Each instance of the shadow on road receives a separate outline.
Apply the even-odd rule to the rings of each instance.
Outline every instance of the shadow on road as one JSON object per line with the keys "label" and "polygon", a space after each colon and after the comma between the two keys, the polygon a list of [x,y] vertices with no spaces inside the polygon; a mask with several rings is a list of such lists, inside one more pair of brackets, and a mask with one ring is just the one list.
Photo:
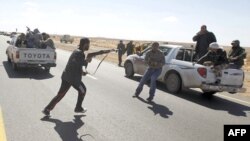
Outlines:
{"label": "shadow on road", "polygon": [[152,105],[148,107],[149,109],[153,111],[155,115],[159,114],[161,117],[166,118],[167,118],[171,115],[173,115],[173,112],[169,110],[166,106],[158,104],[152,101],[153,102],[149,102],[140,97],[138,97],[136,98],[143,102],[147,104]]}
{"label": "shadow on road", "polygon": [[73,123],[72,121],[68,122],[62,122],[62,121],[58,119],[54,119],[46,116],[41,119],[41,121],[52,122],[50,123],[55,123],[55,128],[54,126],[55,131],[59,134],[62,140],[63,141],[84,141],[83,137],[90,136],[93,140],[94,138],[92,135],[88,134],[82,135],[78,137],[79,133],[78,135],[77,130],[81,128],[84,124],[84,122],[80,119],[86,115],[74,115]]}
{"label": "shadow on road", "polygon": [[54,77],[54,76],[47,72],[46,72],[41,68],[20,68],[20,70],[16,71],[14,71],[11,65],[11,64],[6,61],[5,61],[3,62],[2,62],[5,69],[7,73],[9,78],[25,78],[41,80],[44,79],[48,79]]}
{"label": "shadow on road", "polygon": [[[215,95],[211,97],[207,97],[202,94],[201,92],[190,89],[186,89],[181,92],[182,93],[177,94],[170,94],[192,102],[205,107],[215,110],[227,111],[230,114],[236,116],[242,116],[247,117],[247,113],[245,112],[250,112],[250,107],[245,105],[241,104],[225,99],[218,97]],[[157,89],[165,92],[169,94],[166,90],[165,85],[166,84],[160,83],[162,82],[157,82]],[[130,79],[136,81],[139,83],[139,82],[141,78],[140,76],[134,76],[134,77]],[[149,86],[149,83],[145,84]]]}

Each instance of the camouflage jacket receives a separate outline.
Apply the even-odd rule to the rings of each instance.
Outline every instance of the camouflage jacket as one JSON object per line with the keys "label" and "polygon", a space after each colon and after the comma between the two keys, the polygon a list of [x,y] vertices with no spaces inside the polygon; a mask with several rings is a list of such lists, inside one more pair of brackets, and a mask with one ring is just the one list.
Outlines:
{"label": "camouflage jacket", "polygon": [[198,63],[201,64],[202,64],[207,61],[211,61],[214,65],[215,66],[221,65],[224,64],[228,64],[228,61],[226,51],[220,49],[216,52],[209,51],[206,55],[205,55],[198,60]]}
{"label": "camouflage jacket", "polygon": [[[228,59],[229,57],[229,63],[234,63],[236,65],[243,66],[244,64],[244,60],[246,57],[246,53],[244,48],[240,47],[232,47],[232,48],[229,52]],[[237,58],[235,60],[231,59],[233,58]]]}
{"label": "camouflage jacket", "polygon": [[151,68],[157,69],[162,68],[162,67],[165,63],[165,57],[163,53],[164,52],[162,52],[159,50],[158,50],[155,52],[152,51],[152,50],[148,52],[145,57],[145,61],[146,61],[150,69]]}

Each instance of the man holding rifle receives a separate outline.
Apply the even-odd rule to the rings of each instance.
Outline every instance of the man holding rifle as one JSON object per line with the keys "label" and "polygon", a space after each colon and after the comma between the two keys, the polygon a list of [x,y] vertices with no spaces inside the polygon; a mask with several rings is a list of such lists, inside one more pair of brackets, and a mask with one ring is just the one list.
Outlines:
{"label": "man holding rifle", "polygon": [[84,66],[86,67],[91,61],[94,56],[103,54],[108,53],[113,50],[108,50],[95,52],[93,53],[89,53],[85,60],[85,56],[84,52],[88,50],[89,50],[89,46],[90,42],[88,38],[82,38],[80,41],[79,48],[75,50],[74,50],[69,59],[65,69],[61,77],[62,81],[61,86],[58,93],[44,109],[42,112],[47,116],[49,116],[51,111],[55,106],[65,95],[71,86],[73,86],[78,92],[78,97],[75,109],[74,111],[78,113],[82,113],[86,112],[86,108],[82,108],[82,103],[86,94],[86,88],[83,82],[81,81],[82,75],[86,75],[87,73],[82,70],[83,65]]}

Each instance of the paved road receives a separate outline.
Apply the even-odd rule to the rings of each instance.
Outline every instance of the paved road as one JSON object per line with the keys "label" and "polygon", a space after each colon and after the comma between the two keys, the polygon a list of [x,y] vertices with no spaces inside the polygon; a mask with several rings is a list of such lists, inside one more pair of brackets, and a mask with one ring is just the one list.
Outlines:
{"label": "paved road", "polygon": [[[11,67],[7,62],[5,53],[7,37],[0,36],[0,101],[7,140],[12,141],[82,141],[95,141],[164,141],[223,141],[223,124],[249,124],[250,118],[250,104],[232,99],[221,97],[229,94],[217,94],[211,99],[204,98],[199,91],[189,90],[177,95],[168,94],[164,89],[164,85],[159,84],[154,101],[151,105],[144,100],[148,97],[149,87],[145,86],[140,98],[135,100],[132,96],[140,78],[139,75],[133,79],[124,78],[124,70],[114,64],[104,63],[100,68],[94,77],[84,77],[83,80],[87,87],[87,95],[83,105],[88,108],[87,113],[83,115],[75,114],[73,111],[77,97],[77,92],[72,88],[52,112],[52,117],[48,119],[43,117],[41,111],[44,107],[58,91],[61,82],[60,77],[69,56],[70,52],[61,50],[57,50],[58,56],[57,67],[51,69],[49,74],[45,73],[42,69],[24,69],[19,72],[14,72]],[[93,72],[98,62],[95,59],[89,66],[89,71]]]}

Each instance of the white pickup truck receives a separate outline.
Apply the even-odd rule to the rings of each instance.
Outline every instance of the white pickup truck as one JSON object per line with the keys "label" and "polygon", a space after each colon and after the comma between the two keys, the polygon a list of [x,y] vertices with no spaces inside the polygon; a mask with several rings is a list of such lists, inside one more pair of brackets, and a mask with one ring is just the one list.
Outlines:
{"label": "white pickup truck", "polygon": [[[192,60],[194,52],[192,48],[186,48],[182,46],[174,45],[162,44],[159,48],[165,55],[165,59],[166,63],[163,67],[162,72],[158,78],[158,80],[166,84],[167,90],[171,93],[176,93],[180,92],[184,88],[199,88],[207,95],[212,95],[217,92],[221,92],[225,91],[231,93],[243,92],[246,90],[242,87],[243,85],[244,75],[244,71],[240,69],[241,70],[235,69],[226,69],[222,71],[222,76],[220,79],[221,81],[218,85],[216,82],[217,79],[211,67],[197,64]],[[150,46],[141,52],[143,53],[131,55],[126,58],[124,66],[125,68],[125,75],[128,77],[133,77],[134,73],[138,74],[143,75],[147,67],[144,59],[146,54],[150,50]]]}
{"label": "white pickup truck", "polygon": [[9,63],[13,63],[12,64],[13,69],[17,71],[19,67],[44,67],[45,71],[49,72],[51,67],[55,67],[56,65],[56,53],[54,49],[46,48],[47,49],[29,48],[18,47],[16,46],[17,38],[16,36],[12,38],[11,41],[7,41],[7,42],[9,45],[7,48],[6,52],[7,58]]}

